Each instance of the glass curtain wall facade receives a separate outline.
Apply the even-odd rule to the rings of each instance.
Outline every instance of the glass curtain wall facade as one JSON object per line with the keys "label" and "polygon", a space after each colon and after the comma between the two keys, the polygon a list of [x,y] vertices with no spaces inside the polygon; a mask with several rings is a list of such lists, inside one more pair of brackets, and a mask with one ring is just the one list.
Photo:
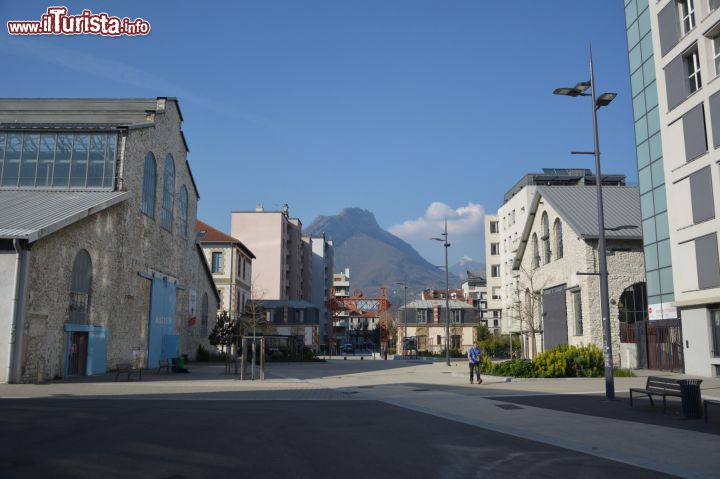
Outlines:
{"label": "glass curtain wall facade", "polygon": [[[657,88],[655,78],[655,68],[648,0],[625,0],[625,17],[635,134],[637,163],[642,215],[648,306],[657,311],[663,311],[662,304],[674,301],[667,204],[661,140]],[[675,318],[677,314],[661,318],[670,319]]]}

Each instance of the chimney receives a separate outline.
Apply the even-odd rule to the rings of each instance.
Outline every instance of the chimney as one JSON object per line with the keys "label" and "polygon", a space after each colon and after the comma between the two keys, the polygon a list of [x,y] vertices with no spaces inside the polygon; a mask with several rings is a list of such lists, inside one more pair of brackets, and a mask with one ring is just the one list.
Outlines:
{"label": "chimney", "polygon": [[255,211],[258,212],[264,212],[264,208],[262,204],[258,203],[256,206]]}

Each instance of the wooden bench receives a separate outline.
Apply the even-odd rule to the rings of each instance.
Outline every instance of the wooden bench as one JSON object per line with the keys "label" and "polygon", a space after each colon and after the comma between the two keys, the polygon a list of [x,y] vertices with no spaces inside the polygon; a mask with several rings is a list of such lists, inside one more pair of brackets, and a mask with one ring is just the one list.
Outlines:
{"label": "wooden bench", "polygon": [[171,365],[169,360],[165,360],[161,359],[159,362],[158,374],[164,370],[167,374],[171,373]]}
{"label": "wooden bench", "polygon": [[636,388],[632,388],[629,390],[630,394],[630,404],[633,408],[633,392],[647,395],[652,406],[654,406],[654,404],[652,396],[662,396],[663,400],[663,413],[666,412],[666,396],[681,397],[680,384],[674,379],[649,376],[647,379],[646,387],[644,389]]}
{"label": "wooden bench", "polygon": [[720,406],[720,400],[705,399],[704,401],[703,399],[704,415],[704,419],[705,423],[708,423],[708,405]]}
{"label": "wooden bench", "polygon": [[135,368],[129,363],[118,363],[116,369],[116,376],[115,381],[117,381],[120,374],[127,374],[127,381],[130,381],[131,374],[137,373],[139,377],[139,380],[142,380],[142,368]]}

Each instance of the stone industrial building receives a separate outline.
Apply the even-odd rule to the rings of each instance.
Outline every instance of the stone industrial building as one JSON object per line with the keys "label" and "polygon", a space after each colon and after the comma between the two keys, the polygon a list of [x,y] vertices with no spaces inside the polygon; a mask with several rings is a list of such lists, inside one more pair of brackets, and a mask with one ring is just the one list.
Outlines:
{"label": "stone industrial building", "polygon": [[639,182],[642,208],[648,292],[651,313],[647,336],[668,338],[647,346],[660,354],[649,356],[648,367],[683,370],[687,373],[705,376],[720,376],[720,263],[717,238],[720,225],[717,214],[720,209],[720,175],[717,164],[720,159],[720,84],[720,3],[714,0],[662,0],[654,2],[640,2],[625,0],[625,14]]}
{"label": "stone industrial building", "polygon": [[[505,193],[502,205],[499,209],[497,215],[489,215],[485,216],[486,244],[486,268],[490,298],[488,304],[489,314],[495,319],[501,319],[501,329],[505,334],[509,329],[509,321],[507,317],[512,306],[510,299],[513,283],[512,265],[520,244],[520,236],[528,216],[529,207],[538,186],[566,186],[595,185],[595,176],[590,170],[582,168],[543,168],[541,173],[529,173],[525,175]],[[625,176],[617,174],[602,174],[602,185],[625,185]]]}
{"label": "stone industrial building", "polygon": [[181,128],[182,115],[175,98],[120,100],[0,99],[0,320],[0,382],[40,381],[59,377],[103,373],[121,363],[157,368],[159,359],[192,353],[207,340],[205,333],[213,325],[218,298],[209,270],[194,237],[198,194],[187,159],[188,148]]}
{"label": "stone industrial building", "polygon": [[219,298],[218,310],[228,312],[230,318],[237,319],[243,315],[246,303],[251,298],[252,284],[252,262],[256,257],[242,242],[199,220],[196,223],[196,233],[207,262],[210,266],[213,279],[216,285]]}
{"label": "stone industrial building", "polygon": [[[602,349],[603,340],[599,290],[598,259],[597,198],[596,187],[538,186],[528,207],[527,217],[519,238],[519,246],[513,262],[514,282],[509,298],[513,307],[509,309],[508,318],[511,332],[520,333],[524,355],[531,358],[537,353],[560,344],[595,344]],[[635,321],[636,316],[628,314],[630,305],[644,304],[644,269],[638,188],[634,187],[603,187],[605,214],[609,296],[611,307],[610,323],[613,335],[613,350],[616,363],[626,367],[634,367],[636,363],[634,345],[620,346],[621,321]],[[641,319],[645,312],[641,309],[638,313]]]}

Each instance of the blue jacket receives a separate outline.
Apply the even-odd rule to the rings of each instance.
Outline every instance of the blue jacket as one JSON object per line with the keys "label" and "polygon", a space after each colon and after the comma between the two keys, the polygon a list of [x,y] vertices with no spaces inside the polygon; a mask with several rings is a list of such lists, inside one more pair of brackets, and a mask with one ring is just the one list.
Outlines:
{"label": "blue jacket", "polygon": [[468,352],[468,356],[470,363],[476,364],[479,363],[480,357],[480,351],[478,347],[477,346],[473,346]]}

